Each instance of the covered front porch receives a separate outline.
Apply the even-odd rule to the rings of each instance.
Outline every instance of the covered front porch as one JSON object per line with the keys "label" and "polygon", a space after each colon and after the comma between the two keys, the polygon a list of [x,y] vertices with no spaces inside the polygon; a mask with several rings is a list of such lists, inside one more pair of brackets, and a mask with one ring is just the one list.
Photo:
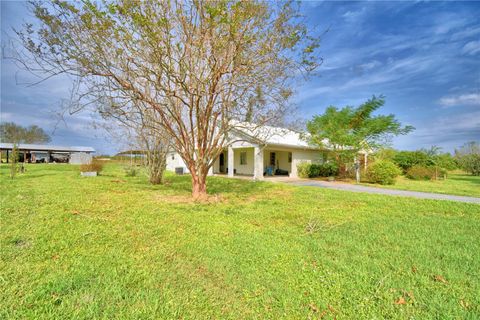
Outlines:
{"label": "covered front porch", "polygon": [[320,155],[318,152],[299,150],[291,148],[285,148],[274,146],[261,147],[259,146],[232,146],[227,148],[222,152],[214,163],[213,168],[213,174],[224,174],[230,177],[239,176],[250,177],[256,180],[261,180],[267,177],[279,176],[286,177],[297,177],[296,165],[301,161],[310,161]]}

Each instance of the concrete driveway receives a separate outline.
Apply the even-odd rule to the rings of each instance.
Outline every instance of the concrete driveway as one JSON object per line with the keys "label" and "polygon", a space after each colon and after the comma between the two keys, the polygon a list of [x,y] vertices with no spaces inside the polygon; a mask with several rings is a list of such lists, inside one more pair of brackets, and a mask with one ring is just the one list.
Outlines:
{"label": "concrete driveway", "polygon": [[332,182],[315,180],[295,179],[283,179],[278,181],[279,182],[287,183],[292,185],[317,187],[354,192],[359,192],[389,195],[394,196],[411,197],[424,199],[445,200],[480,204],[480,198],[463,196],[442,194],[423,192],[400,190],[379,188],[338,182]]}

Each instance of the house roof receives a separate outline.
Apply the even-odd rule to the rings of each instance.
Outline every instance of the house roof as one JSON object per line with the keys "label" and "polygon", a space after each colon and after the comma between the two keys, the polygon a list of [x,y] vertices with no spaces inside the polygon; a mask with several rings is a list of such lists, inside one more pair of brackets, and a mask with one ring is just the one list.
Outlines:
{"label": "house roof", "polygon": [[[31,151],[40,151],[63,152],[95,152],[95,149],[90,147],[80,146],[57,146],[51,145],[29,144],[17,144],[17,148],[20,150]],[[14,145],[13,143],[0,143],[0,149],[5,150],[12,150]]]}
{"label": "house roof", "polygon": [[[285,147],[306,149],[321,150],[331,150],[332,146],[327,138],[322,140],[324,147],[320,147],[311,145],[305,140],[311,135],[308,133],[302,133],[283,128],[262,125],[262,126],[246,122],[237,122],[234,128],[240,133],[255,141],[255,140],[263,144]],[[373,152],[370,150],[364,150],[366,149],[358,151],[359,154],[367,154]]]}
{"label": "house roof", "polygon": [[307,144],[309,143],[302,138],[304,137],[308,137],[308,133],[302,133],[287,129],[278,127],[266,126],[264,125],[260,126],[250,123],[242,122],[235,126],[235,130],[251,139],[259,141],[267,145],[272,145],[308,149],[318,149],[320,148]]}

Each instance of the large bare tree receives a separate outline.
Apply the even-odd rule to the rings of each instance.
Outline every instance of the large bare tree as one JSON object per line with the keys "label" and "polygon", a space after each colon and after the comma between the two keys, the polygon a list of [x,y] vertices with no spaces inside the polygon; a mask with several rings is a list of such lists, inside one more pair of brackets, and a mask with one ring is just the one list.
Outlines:
{"label": "large bare tree", "polygon": [[318,66],[320,60],[317,56],[318,38],[310,36],[297,3],[266,1],[159,1],[155,0],[137,1],[125,0],[97,3],[90,1],[77,2],[58,1],[32,2],[31,9],[38,21],[35,25],[29,24],[17,32],[22,45],[17,58],[23,66],[48,78],[60,74],[69,74],[77,79],[75,90],[76,109],[89,106],[105,107],[105,101],[109,102],[109,108],[117,108],[120,112],[140,102],[155,112],[159,120],[157,124],[171,136],[175,146],[191,173],[193,197],[198,198],[206,196],[206,178],[208,171],[228,140],[228,133],[246,119],[259,126],[272,121],[285,113],[291,93],[292,79],[304,78]]}
{"label": "large bare tree", "polygon": [[140,103],[134,105],[128,110],[120,110],[116,108],[101,108],[100,112],[105,122],[100,125],[113,138],[123,145],[133,150],[142,152],[143,157],[143,162],[151,184],[163,184],[166,167],[166,159],[167,155],[173,149],[171,136],[158,124],[160,120],[157,112]]}
{"label": "large bare tree", "polygon": [[138,144],[145,155],[145,167],[149,176],[149,180],[151,184],[163,184],[164,173],[167,165],[166,160],[168,152],[170,152],[172,147],[171,138],[158,124],[158,114],[152,110],[148,109],[144,112],[140,128],[135,129],[135,136],[136,134]]}

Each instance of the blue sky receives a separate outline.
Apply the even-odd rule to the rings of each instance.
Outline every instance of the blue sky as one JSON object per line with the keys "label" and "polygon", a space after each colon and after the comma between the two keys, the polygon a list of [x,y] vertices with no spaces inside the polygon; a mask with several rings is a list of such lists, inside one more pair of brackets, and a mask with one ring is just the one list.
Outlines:
{"label": "blue sky", "polygon": [[[415,126],[416,130],[410,135],[394,138],[393,147],[412,150],[433,145],[441,146],[446,151],[450,151],[467,141],[480,140],[480,18],[480,2],[311,2],[302,3],[308,22],[321,34],[328,29],[322,38],[321,52],[324,60],[318,75],[296,87],[296,94],[292,102],[298,106],[303,117],[307,119],[316,114],[321,114],[328,105],[342,106],[349,105],[356,106],[372,96],[382,94],[386,96],[386,104],[380,113],[394,113],[403,123]],[[102,132],[92,127],[92,114],[84,113],[66,117],[65,122],[59,122],[55,114],[64,99],[69,97],[70,78],[57,78],[33,87],[28,87],[20,83],[31,80],[29,75],[19,71],[10,61],[2,60],[1,77],[1,121],[13,121],[25,125],[36,124],[51,132],[57,123],[57,128],[52,135],[52,143],[60,144],[93,146],[99,153],[113,153],[122,147]],[[1,2],[2,45],[5,41],[5,34],[11,34],[11,26],[17,26],[23,21],[31,21],[31,16],[26,12],[23,2]]]}

